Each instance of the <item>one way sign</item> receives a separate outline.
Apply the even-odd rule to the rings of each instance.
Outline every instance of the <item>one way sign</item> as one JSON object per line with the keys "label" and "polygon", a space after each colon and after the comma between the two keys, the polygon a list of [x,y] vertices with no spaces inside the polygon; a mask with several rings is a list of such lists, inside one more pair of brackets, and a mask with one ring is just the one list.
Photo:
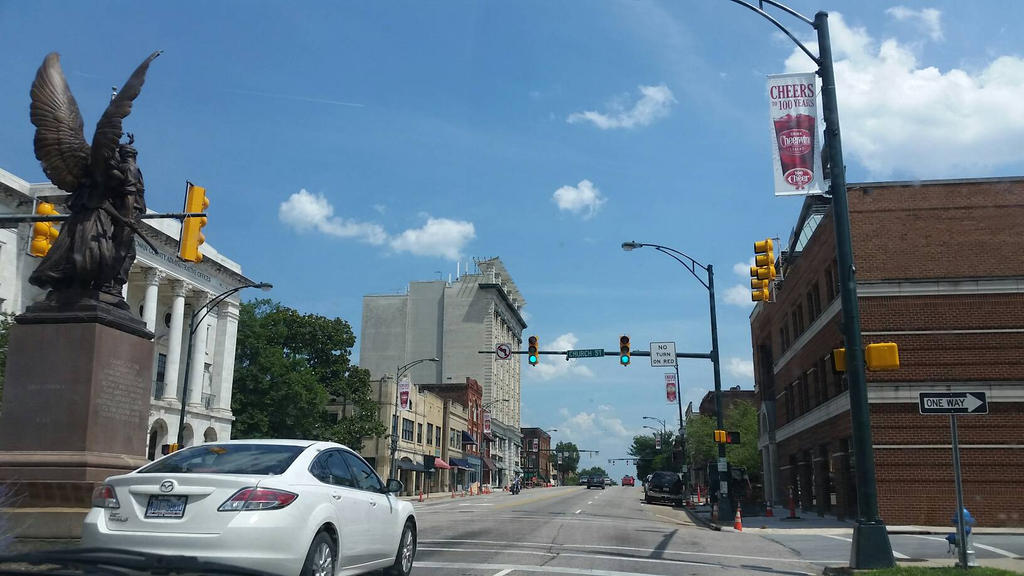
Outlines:
{"label": "one way sign", "polygon": [[988,406],[985,392],[919,392],[919,409],[921,414],[988,414]]}

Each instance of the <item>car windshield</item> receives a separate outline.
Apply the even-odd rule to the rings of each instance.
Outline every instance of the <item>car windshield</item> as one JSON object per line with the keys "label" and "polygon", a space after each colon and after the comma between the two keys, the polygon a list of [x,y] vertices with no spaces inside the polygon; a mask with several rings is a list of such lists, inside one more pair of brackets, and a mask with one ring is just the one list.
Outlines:
{"label": "car windshield", "polygon": [[206,444],[185,449],[169,455],[139,470],[140,474],[199,473],[273,475],[281,475],[304,449],[300,446],[265,444]]}

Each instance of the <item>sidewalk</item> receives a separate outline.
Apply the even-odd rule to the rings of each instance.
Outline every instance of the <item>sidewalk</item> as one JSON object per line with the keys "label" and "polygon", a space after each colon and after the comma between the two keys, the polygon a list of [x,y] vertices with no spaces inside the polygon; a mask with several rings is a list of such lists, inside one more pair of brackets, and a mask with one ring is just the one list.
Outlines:
{"label": "sidewalk", "polygon": [[[768,533],[778,532],[795,533],[841,534],[851,531],[856,523],[852,520],[839,520],[832,516],[820,516],[814,511],[797,511],[797,519],[789,519],[790,511],[780,506],[774,506],[772,517],[760,516],[742,518],[744,531],[752,531]],[[707,505],[702,505],[688,511],[696,522],[715,530],[733,531],[733,519],[711,522],[711,508]],[[887,525],[888,534],[929,534],[946,535],[953,531],[953,526]],[[1024,535],[1024,528],[1016,527],[988,527],[975,525],[973,529],[973,534],[1004,535]]]}

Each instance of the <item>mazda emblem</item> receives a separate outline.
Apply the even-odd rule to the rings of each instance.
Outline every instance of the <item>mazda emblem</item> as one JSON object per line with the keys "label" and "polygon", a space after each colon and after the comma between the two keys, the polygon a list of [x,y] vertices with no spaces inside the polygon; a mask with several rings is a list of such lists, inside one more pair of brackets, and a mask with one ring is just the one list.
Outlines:
{"label": "mazda emblem", "polygon": [[175,483],[171,480],[165,480],[160,484],[159,488],[161,492],[168,493],[174,491]]}

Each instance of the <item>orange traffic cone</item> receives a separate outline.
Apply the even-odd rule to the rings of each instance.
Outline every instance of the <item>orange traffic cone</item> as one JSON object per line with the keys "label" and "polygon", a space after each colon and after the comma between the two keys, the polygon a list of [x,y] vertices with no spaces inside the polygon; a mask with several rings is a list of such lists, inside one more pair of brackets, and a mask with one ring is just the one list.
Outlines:
{"label": "orange traffic cone", "polygon": [[771,503],[770,502],[766,502],[766,508],[765,517],[773,517],[773,507]]}
{"label": "orange traffic cone", "polygon": [[741,511],[738,505],[736,512],[734,520],[734,529],[738,531],[742,531],[742,524]]}

